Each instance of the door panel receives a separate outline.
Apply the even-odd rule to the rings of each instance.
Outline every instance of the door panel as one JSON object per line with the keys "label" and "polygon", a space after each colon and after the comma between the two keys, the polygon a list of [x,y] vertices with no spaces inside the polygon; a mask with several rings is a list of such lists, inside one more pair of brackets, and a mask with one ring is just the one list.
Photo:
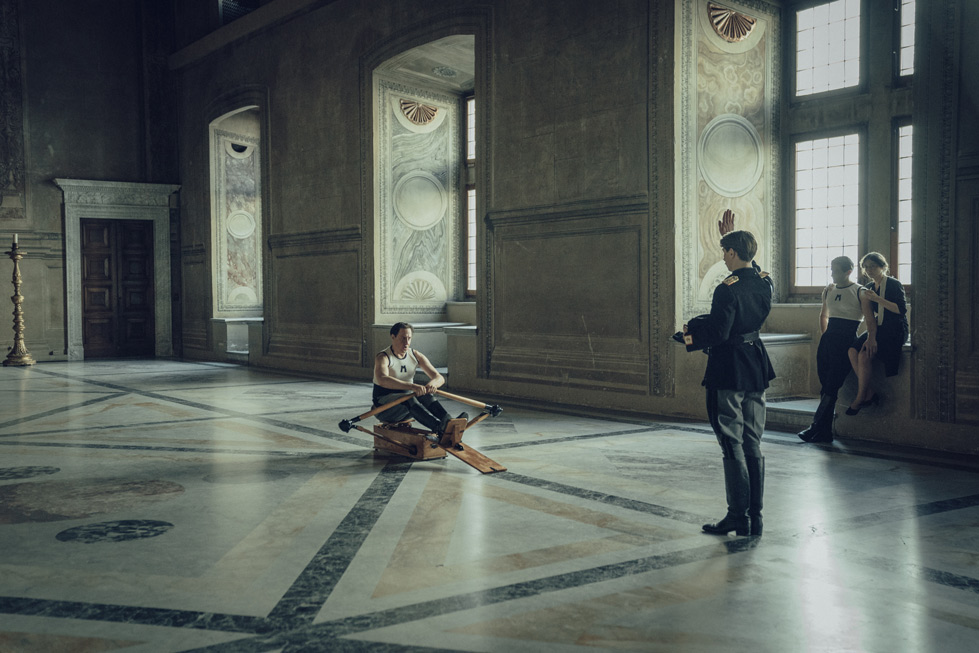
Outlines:
{"label": "door panel", "polygon": [[86,358],[153,356],[155,349],[153,279],[153,225],[152,221],[81,219],[82,248],[82,289],[83,343]]}

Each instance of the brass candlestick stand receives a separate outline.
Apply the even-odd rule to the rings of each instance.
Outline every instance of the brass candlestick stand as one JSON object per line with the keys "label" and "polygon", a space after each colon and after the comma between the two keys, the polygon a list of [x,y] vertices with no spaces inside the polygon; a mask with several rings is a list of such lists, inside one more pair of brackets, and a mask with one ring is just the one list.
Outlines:
{"label": "brass candlestick stand", "polygon": [[15,235],[11,250],[7,254],[14,262],[12,281],[14,288],[14,294],[11,298],[14,305],[13,315],[14,345],[3,362],[3,366],[24,366],[35,365],[36,361],[26,347],[23,336],[24,330],[23,312],[22,308],[23,296],[19,293],[22,279],[19,267],[19,261],[24,258],[24,254],[20,251]]}

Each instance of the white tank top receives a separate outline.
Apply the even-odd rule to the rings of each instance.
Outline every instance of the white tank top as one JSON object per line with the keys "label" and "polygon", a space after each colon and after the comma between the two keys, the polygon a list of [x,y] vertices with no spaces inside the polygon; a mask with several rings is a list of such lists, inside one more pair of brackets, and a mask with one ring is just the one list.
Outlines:
{"label": "white tank top", "polygon": [[828,317],[839,318],[848,320],[861,321],[863,317],[860,301],[860,294],[866,289],[859,284],[853,283],[843,288],[830,284],[823,290],[823,299],[827,308]]}
{"label": "white tank top", "polygon": [[[388,357],[389,374],[400,381],[408,383],[413,383],[415,374],[418,364],[417,359],[411,347],[407,350],[404,358],[398,358],[394,353],[390,346],[381,352]],[[375,374],[373,381],[375,385],[380,385],[378,379]]]}

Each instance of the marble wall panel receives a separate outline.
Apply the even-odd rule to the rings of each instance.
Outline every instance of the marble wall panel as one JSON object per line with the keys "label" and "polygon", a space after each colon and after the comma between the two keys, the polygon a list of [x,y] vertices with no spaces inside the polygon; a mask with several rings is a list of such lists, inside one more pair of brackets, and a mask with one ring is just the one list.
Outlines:
{"label": "marble wall panel", "polygon": [[493,298],[489,360],[490,376],[584,387],[614,387],[629,392],[649,391],[648,300],[646,214],[649,206],[639,197],[623,197],[614,202],[569,204],[544,210],[490,214],[489,225],[493,253],[491,283]]}
{"label": "marble wall panel", "polygon": [[[641,322],[633,307],[638,306],[640,275],[637,265],[641,259],[639,229],[629,226],[618,229],[606,228],[577,230],[560,233],[540,232],[508,235],[497,238],[497,256],[494,263],[498,271],[495,287],[497,300],[507,308],[499,315],[498,332],[504,341],[513,336],[545,334],[577,338],[602,337],[639,339],[641,332]],[[580,263],[585,260],[590,261],[586,267]],[[542,268],[549,274],[540,275]]]}
{"label": "marble wall panel", "polygon": [[[377,320],[384,322],[395,316],[418,320],[437,319],[444,315],[446,300],[459,299],[459,232],[461,217],[460,187],[461,153],[459,138],[459,99],[451,95],[414,88],[381,78],[377,83],[376,106],[377,134],[375,170],[377,185],[375,212]],[[402,106],[405,101],[415,104]]]}
{"label": "marble wall panel", "polygon": [[707,0],[679,0],[677,17],[680,39],[681,71],[677,78],[678,134],[676,213],[681,276],[679,289],[680,317],[685,319],[708,310],[714,288],[728,273],[721,259],[717,221],[727,207],[736,212],[736,228],[752,231],[759,243],[758,263],[768,270],[778,270],[780,263],[780,232],[777,219],[780,178],[778,149],[779,65],[774,53],[779,28],[777,11],[767,3],[748,0],[729,6],[756,21],[752,31],[741,41],[730,43],[716,33],[708,17]]}
{"label": "marble wall panel", "polygon": [[[494,210],[505,210],[637,193],[648,189],[648,155],[649,31],[648,2],[618,2],[612,12],[601,4],[578,2],[505,3],[507,35],[499,45],[507,64],[494,70],[493,118],[505,137],[494,140],[494,165],[488,191]],[[524,34],[532,34],[524,43]]]}
{"label": "marble wall panel", "polygon": [[260,142],[257,136],[214,129],[212,143],[214,222],[213,240],[215,287],[215,317],[261,316],[262,307],[262,240]]}
{"label": "marble wall panel", "polygon": [[364,341],[359,326],[362,292],[358,276],[350,272],[362,269],[361,235],[358,229],[276,234],[268,240],[273,254],[270,263],[271,295],[270,318],[265,322],[269,338],[268,355],[305,361],[328,361],[340,364],[361,365],[364,352]]}
{"label": "marble wall panel", "polygon": [[276,296],[273,314],[274,321],[282,315],[281,309],[286,308],[289,321],[315,326],[324,324],[333,325],[356,324],[359,317],[358,306],[352,288],[336,281],[350,276],[346,273],[351,269],[359,269],[359,255],[357,251],[342,251],[333,253],[314,253],[292,256],[276,255],[274,275]]}
{"label": "marble wall panel", "polygon": [[185,281],[182,286],[182,341],[185,353],[195,358],[203,352],[210,352],[207,335],[211,319],[208,285],[199,280],[209,278],[209,267],[205,261],[206,252],[203,246],[192,246],[181,249],[181,276]]}
{"label": "marble wall panel", "polygon": [[17,0],[0,0],[0,219],[13,219],[25,217],[24,207],[26,186],[23,117],[24,102],[21,69],[18,4]]}

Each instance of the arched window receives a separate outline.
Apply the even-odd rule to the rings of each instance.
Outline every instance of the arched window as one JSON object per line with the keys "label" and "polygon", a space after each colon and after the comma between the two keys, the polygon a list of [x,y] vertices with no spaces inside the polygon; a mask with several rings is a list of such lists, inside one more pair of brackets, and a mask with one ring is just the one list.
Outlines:
{"label": "arched window", "polygon": [[381,324],[401,319],[419,322],[438,322],[447,320],[447,302],[464,300],[475,284],[475,176],[475,136],[468,126],[474,127],[474,36],[453,35],[411,49],[385,61],[374,70],[374,162],[375,320]]}

